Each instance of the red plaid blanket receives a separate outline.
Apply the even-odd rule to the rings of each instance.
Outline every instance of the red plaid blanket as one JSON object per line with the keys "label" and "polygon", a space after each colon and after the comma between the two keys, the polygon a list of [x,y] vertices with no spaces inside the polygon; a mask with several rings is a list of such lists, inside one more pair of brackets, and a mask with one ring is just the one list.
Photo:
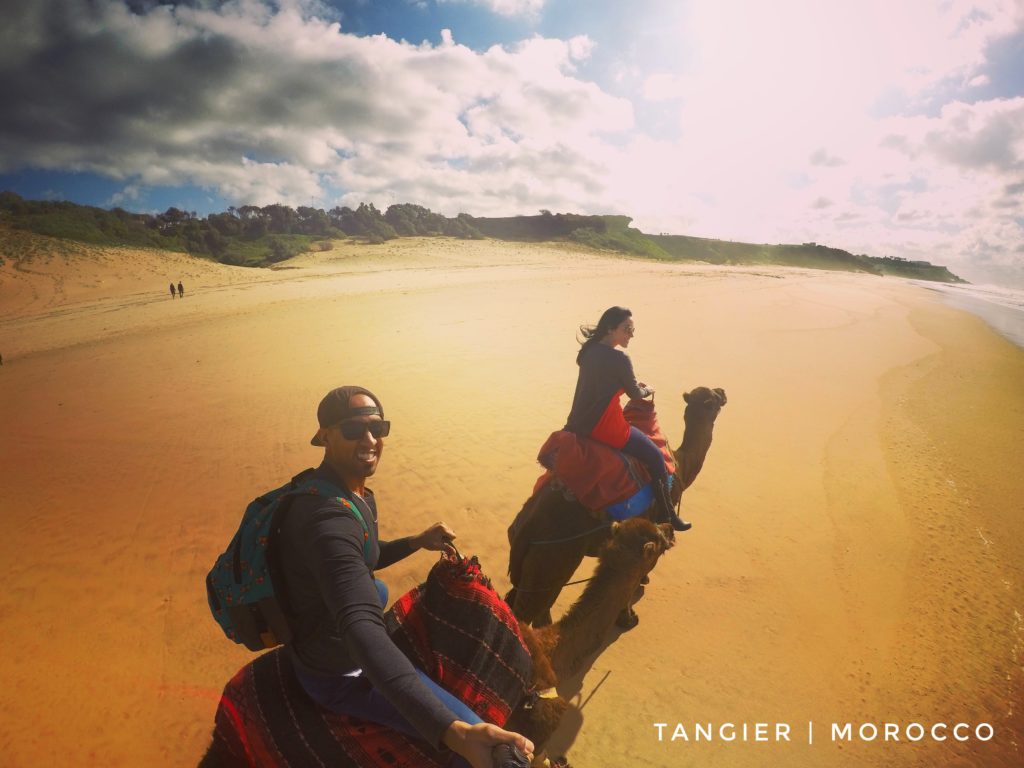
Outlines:
{"label": "red plaid blanket", "polygon": [[277,648],[264,654],[240,670],[225,688],[215,716],[214,747],[223,765],[265,768],[303,768],[316,765],[344,768],[440,768],[447,764],[449,756],[383,726],[328,712],[315,705],[303,691],[282,648]]}
{"label": "red plaid blanket", "polygon": [[444,558],[429,573],[427,582],[399,599],[385,617],[391,637],[413,662],[447,690],[466,703],[485,721],[503,726],[515,705],[522,700],[530,687],[532,662],[515,618],[507,604],[497,595],[475,557],[469,560]]}
{"label": "red plaid blanket", "polygon": [[[436,751],[424,742],[411,739],[380,725],[321,710],[303,691],[282,648],[265,653],[241,669],[225,687],[215,716],[214,749],[227,765],[291,768],[320,765],[344,768],[431,768],[446,765],[451,753]],[[522,700],[529,685],[532,663],[513,615],[482,574],[476,559],[443,559],[431,570],[427,582],[402,597],[384,617],[396,643],[418,665],[487,720],[503,726],[513,708]]]}
{"label": "red plaid blanket", "polygon": [[[553,432],[539,451],[538,461],[548,470],[536,480],[534,494],[554,478],[589,510],[600,510],[629,498],[650,481],[649,473],[641,462],[599,442],[564,431]],[[625,420],[649,436],[662,451],[668,472],[675,473],[674,457],[659,426],[653,401],[631,399],[624,409]]]}

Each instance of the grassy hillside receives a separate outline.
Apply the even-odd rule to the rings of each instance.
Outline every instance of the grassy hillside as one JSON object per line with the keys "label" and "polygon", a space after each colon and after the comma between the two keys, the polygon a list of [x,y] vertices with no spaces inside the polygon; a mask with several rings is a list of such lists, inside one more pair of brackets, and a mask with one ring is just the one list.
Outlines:
{"label": "grassy hillside", "polygon": [[808,268],[862,272],[879,275],[889,275],[942,282],[957,283],[966,282],[942,266],[938,266],[922,261],[912,261],[891,257],[876,257],[852,254],[846,251],[814,243],[795,245],[759,245],[675,235],[652,235],[647,236],[675,259],[701,261],[718,264],[768,264]]}
{"label": "grassy hillside", "polygon": [[881,270],[883,274],[930,281],[953,283],[964,283],[968,282],[951,272],[947,267],[935,265],[924,261],[910,261],[893,257],[871,259]]}
{"label": "grassy hillside", "polygon": [[675,259],[701,261],[718,264],[769,264],[808,268],[863,272],[874,274],[882,274],[881,270],[867,256],[856,256],[845,251],[815,244],[795,245],[759,245],[683,236],[661,235],[650,237]]}
{"label": "grassy hillside", "polygon": [[569,240],[597,249],[655,258],[670,258],[668,254],[647,236],[638,230],[629,227],[631,217],[615,215],[602,215],[554,214],[543,210],[540,215],[494,218],[466,216],[467,222],[484,235],[497,239],[535,242]]}
{"label": "grassy hillside", "polygon": [[728,265],[776,265],[888,275],[952,283],[965,282],[945,268],[926,262],[858,255],[812,242],[800,245],[760,245],[678,235],[648,235],[630,226],[631,217],[615,215],[554,214],[546,210],[535,216],[475,217],[463,213],[451,219],[414,204],[393,204],[383,214],[371,204],[360,204],[355,210],[341,206],[328,211],[300,206],[296,209],[277,204],[262,207],[246,206],[201,218],[173,207],[160,214],[136,214],[118,208],[107,210],[65,202],[28,201],[11,192],[0,192],[0,219],[9,226],[55,237],[102,245],[124,245],[180,251],[234,265],[264,266],[319,247],[330,239],[354,237],[374,244],[402,236],[443,236],[539,242],[568,240],[591,248],[653,259],[691,261]]}
{"label": "grassy hillside", "polygon": [[460,217],[451,220],[417,205],[397,204],[382,213],[372,205],[362,204],[356,209],[337,207],[329,211],[300,206],[296,209],[277,204],[262,207],[244,206],[201,218],[194,213],[172,208],[158,214],[132,213],[119,208],[108,210],[61,201],[29,201],[12,192],[0,192],[0,221],[11,227],[52,237],[105,246],[129,246],[179,251],[233,265],[264,266],[287,259],[301,252],[317,249],[322,241],[350,237],[373,243],[379,243],[401,236],[444,236],[474,238],[483,236]]}
{"label": "grassy hillside", "polygon": [[887,257],[883,258],[852,254],[843,250],[813,243],[790,245],[753,244],[679,235],[649,235],[629,226],[631,219],[625,216],[586,216],[543,212],[539,215],[497,218],[467,217],[475,229],[488,236],[499,239],[529,241],[571,240],[593,248],[658,259],[702,262],[725,265],[775,265],[817,269],[859,272],[877,275],[889,275],[944,282],[965,282],[944,267]]}

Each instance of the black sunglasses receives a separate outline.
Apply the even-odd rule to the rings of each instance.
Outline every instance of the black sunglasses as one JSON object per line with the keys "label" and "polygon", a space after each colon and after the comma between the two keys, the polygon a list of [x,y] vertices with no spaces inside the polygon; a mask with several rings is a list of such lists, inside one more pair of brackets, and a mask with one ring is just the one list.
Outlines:
{"label": "black sunglasses", "polygon": [[337,425],[346,440],[358,440],[368,431],[374,439],[388,436],[390,429],[390,421],[384,420],[374,420],[372,421],[346,421],[342,422]]}

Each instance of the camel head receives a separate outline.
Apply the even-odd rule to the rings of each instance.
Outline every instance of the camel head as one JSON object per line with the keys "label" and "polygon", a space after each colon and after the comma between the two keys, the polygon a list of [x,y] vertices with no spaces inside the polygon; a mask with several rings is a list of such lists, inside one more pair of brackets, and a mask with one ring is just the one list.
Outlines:
{"label": "camel head", "polygon": [[656,525],[645,517],[635,517],[611,526],[608,539],[598,554],[598,564],[584,592],[557,623],[534,630],[536,636],[558,637],[550,642],[558,646],[551,651],[551,669],[558,679],[575,672],[584,657],[597,650],[606,631],[615,624],[626,630],[636,625],[637,619],[631,604],[637,589],[662,556],[674,543],[674,535],[670,525]]}
{"label": "camel head", "polygon": [[611,527],[611,538],[600,557],[601,561],[622,569],[641,566],[643,575],[652,570],[661,556],[675,544],[674,532],[668,523],[656,524],[644,517],[634,517],[622,522],[613,523]]}
{"label": "camel head", "polygon": [[726,394],[723,389],[700,386],[683,395],[684,402],[687,404],[684,413],[685,425],[690,426],[691,419],[700,415],[702,419],[713,423],[721,409],[727,402]]}
{"label": "camel head", "polygon": [[725,391],[720,388],[711,388],[700,386],[682,395],[685,402],[684,419],[685,426],[682,443],[674,453],[677,461],[677,472],[680,482],[673,489],[673,500],[677,501],[682,492],[692,484],[701,470],[712,441],[714,423],[721,409],[727,402]]}

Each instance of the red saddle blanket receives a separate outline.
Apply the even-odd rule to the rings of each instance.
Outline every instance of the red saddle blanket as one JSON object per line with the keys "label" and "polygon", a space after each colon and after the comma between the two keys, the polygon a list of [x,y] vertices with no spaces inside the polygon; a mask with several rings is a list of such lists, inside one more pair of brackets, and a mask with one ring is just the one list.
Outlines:
{"label": "red saddle blanket", "polygon": [[[551,434],[540,450],[537,461],[548,470],[535,483],[534,494],[553,479],[557,481],[588,509],[599,510],[629,498],[651,480],[645,466],[636,459],[604,444],[566,431],[558,431]],[[659,426],[653,401],[631,399],[624,409],[625,419],[650,437],[661,450],[669,473],[675,472],[674,457]]]}
{"label": "red saddle blanket", "polygon": [[[514,616],[482,574],[476,559],[444,558],[431,571],[426,582],[400,598],[384,618],[395,644],[445,688],[464,701],[485,720],[503,726],[513,708],[526,696],[533,665]],[[242,668],[225,687],[215,716],[214,747],[226,766],[266,766],[276,768],[296,768],[319,765],[346,768],[441,768],[452,756],[377,724],[325,711],[310,700],[296,678],[286,653],[279,647],[264,654]]]}
{"label": "red saddle blanket", "polygon": [[470,559],[442,557],[429,573],[426,583],[403,595],[385,615],[389,633],[397,646],[420,668],[452,694],[467,704],[485,721],[504,726],[516,704],[525,697],[530,687],[532,661],[515,616],[483,574],[475,557]]}

